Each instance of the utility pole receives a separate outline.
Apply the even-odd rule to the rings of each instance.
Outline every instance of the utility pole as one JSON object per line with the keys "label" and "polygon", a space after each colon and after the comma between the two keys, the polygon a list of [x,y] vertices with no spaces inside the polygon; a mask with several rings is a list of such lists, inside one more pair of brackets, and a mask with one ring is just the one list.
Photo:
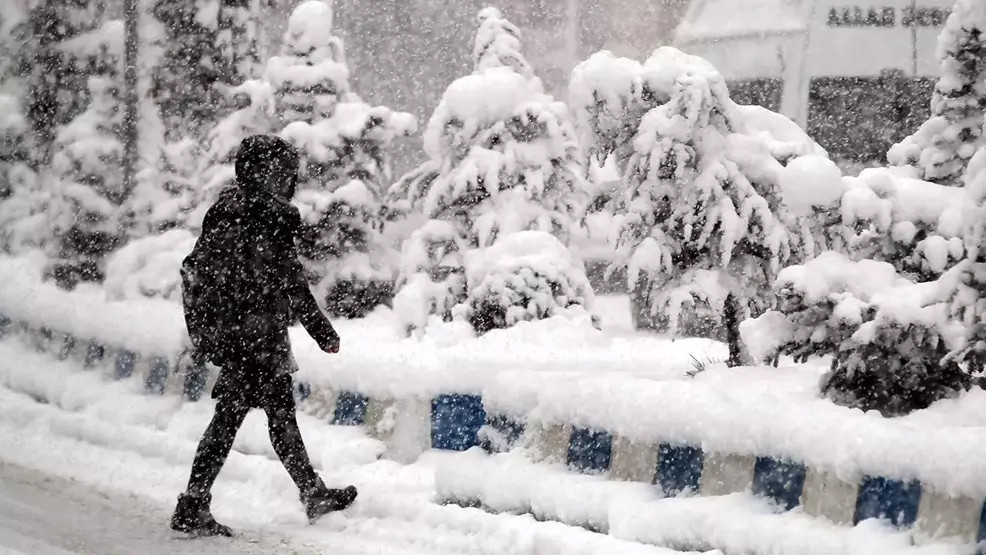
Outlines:
{"label": "utility pole", "polygon": [[137,73],[139,40],[138,33],[138,23],[139,17],[138,0],[125,0],[124,11],[124,101],[123,134],[124,149],[123,158],[123,173],[125,197],[131,194],[135,186],[135,177],[137,161],[137,154],[138,132],[137,128],[138,114],[138,77]]}

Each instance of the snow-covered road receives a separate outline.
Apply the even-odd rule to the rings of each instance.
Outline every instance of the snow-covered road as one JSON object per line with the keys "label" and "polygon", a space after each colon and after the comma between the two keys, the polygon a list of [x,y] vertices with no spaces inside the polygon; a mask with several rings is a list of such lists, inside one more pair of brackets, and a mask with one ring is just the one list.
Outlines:
{"label": "snow-covered road", "polygon": [[184,482],[197,439],[212,413],[210,403],[180,403],[176,398],[140,396],[136,381],[109,382],[97,371],[85,371],[31,351],[14,338],[0,343],[0,552],[37,554],[196,553],[226,553],[457,554],[644,554],[667,555],[675,552],[625,541],[557,523],[538,522],[529,516],[501,515],[435,503],[434,470],[443,461],[442,453],[429,453],[412,466],[377,459],[383,447],[357,429],[331,426],[306,416],[300,422],[315,463],[328,484],[353,483],[362,490],[359,501],[348,512],[330,515],[308,527],[289,478],[273,457],[260,411],[250,415],[215,489],[214,514],[240,532],[237,539],[177,540],[166,528],[168,514]]}

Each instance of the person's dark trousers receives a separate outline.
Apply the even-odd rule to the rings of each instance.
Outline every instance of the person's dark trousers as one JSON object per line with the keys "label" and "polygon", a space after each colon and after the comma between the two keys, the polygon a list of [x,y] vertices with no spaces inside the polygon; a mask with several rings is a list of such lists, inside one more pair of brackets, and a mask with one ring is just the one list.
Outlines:
{"label": "person's dark trousers", "polygon": [[[297,421],[295,402],[291,390],[291,378],[287,374],[275,378],[269,395],[264,396],[263,408],[267,416],[270,439],[277,455],[301,493],[313,491],[319,481],[308,456]],[[249,402],[230,391],[229,394],[218,395],[215,413],[199,444],[192,467],[187,490],[188,495],[201,497],[209,493],[231,450],[235,436],[251,407]]]}

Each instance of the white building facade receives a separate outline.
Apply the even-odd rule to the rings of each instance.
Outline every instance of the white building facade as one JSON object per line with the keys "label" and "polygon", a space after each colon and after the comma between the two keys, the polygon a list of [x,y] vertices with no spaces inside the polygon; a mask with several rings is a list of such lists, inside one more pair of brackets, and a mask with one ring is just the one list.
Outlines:
{"label": "white building facade", "polygon": [[935,56],[937,38],[955,0],[693,0],[675,34],[675,44],[684,51],[706,58],[720,69],[740,101],[761,104],[784,113],[810,132],[820,130],[833,134],[833,141],[819,140],[837,155],[854,157],[853,145],[834,145],[834,134],[854,131],[835,127],[872,125],[862,117],[872,119],[875,133],[906,134],[927,110],[930,92],[939,69]]}

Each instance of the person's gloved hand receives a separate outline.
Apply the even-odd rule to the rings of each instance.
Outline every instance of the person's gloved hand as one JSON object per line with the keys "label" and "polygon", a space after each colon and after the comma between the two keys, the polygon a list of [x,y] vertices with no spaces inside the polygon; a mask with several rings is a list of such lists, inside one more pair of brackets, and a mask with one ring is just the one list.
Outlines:
{"label": "person's gloved hand", "polygon": [[338,335],[328,342],[319,346],[323,351],[330,354],[335,354],[339,353],[340,349],[340,340]]}

